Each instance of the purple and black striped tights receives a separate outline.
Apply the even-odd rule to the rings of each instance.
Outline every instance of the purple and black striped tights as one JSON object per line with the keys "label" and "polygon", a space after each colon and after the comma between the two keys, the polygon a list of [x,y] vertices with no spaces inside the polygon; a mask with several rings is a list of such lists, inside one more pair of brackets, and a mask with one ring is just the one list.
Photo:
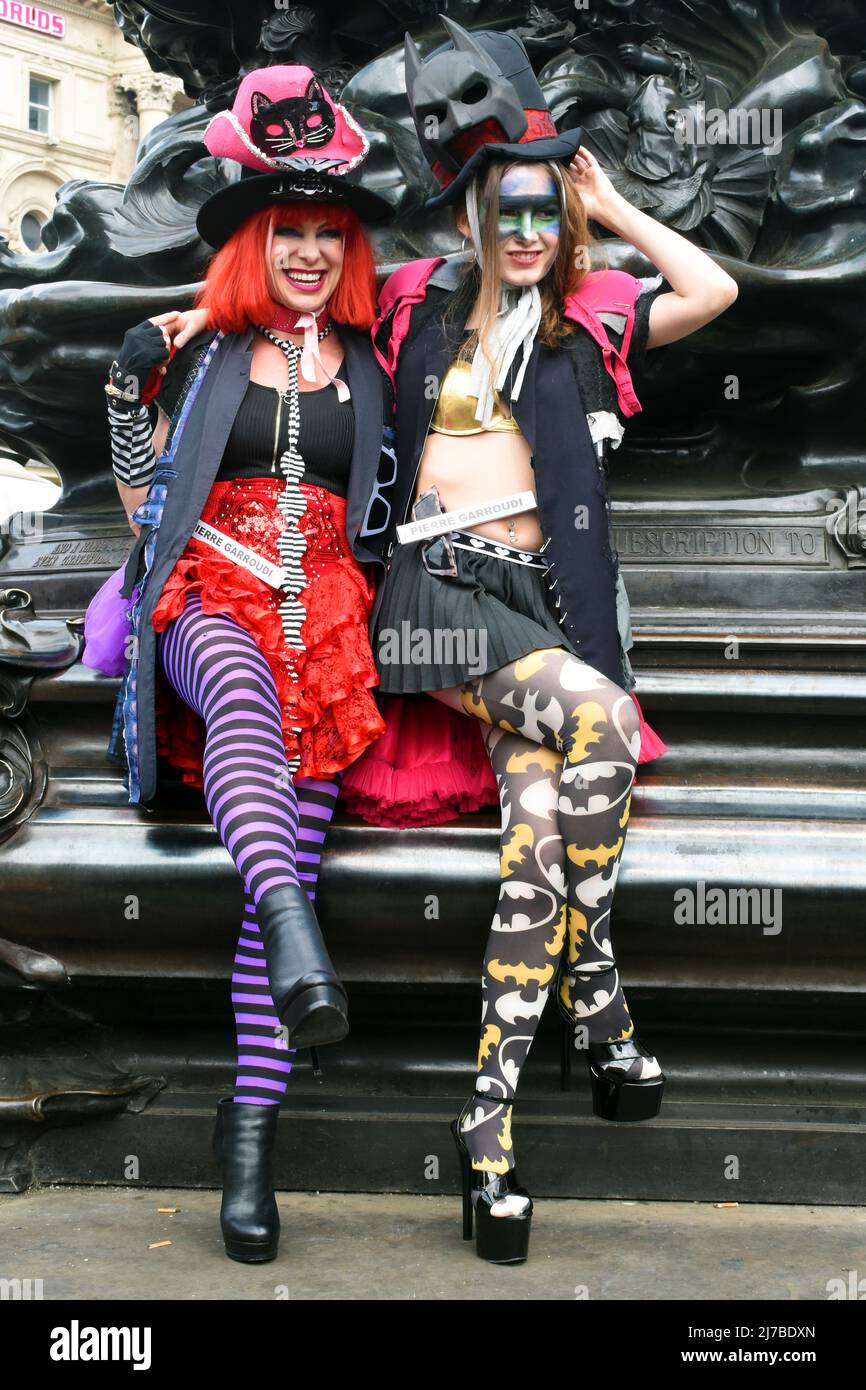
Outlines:
{"label": "purple and black striped tights", "polygon": [[238,1063],[234,1091],[234,1102],[278,1105],[285,1092],[295,1050],[286,1047],[270,993],[262,939],[256,921],[256,904],[268,888],[301,882],[314,903],[322,848],[338,794],[338,779],[324,781],[308,778],[293,783],[288,773],[277,694],[269,666],[250,634],[226,614],[203,614],[198,595],[191,594],[182,613],[168,625],[158,640],[162,669],[175,691],[203,720],[206,728],[203,767],[204,794],[211,819],[243,879],[245,907],[232,973],[232,1001],[236,1022]]}

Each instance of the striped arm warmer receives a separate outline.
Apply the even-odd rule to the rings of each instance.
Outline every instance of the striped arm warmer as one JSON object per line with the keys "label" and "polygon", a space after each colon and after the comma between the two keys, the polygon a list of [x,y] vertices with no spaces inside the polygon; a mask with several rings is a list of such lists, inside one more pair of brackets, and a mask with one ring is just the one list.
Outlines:
{"label": "striped arm warmer", "polygon": [[156,460],[152,444],[153,430],[147,406],[142,405],[135,411],[124,410],[113,405],[109,399],[108,412],[113,473],[118,482],[130,488],[149,486],[155,473]]}

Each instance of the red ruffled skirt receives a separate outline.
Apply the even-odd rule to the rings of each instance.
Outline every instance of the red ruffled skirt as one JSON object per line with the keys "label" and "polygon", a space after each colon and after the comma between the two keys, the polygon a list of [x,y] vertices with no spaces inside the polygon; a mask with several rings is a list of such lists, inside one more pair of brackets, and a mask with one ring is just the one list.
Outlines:
{"label": "red ruffled skirt", "polygon": [[[289,653],[279,612],[280,592],[206,543],[192,536],[164,585],[153,614],[153,628],[157,633],[182,612],[189,593],[199,593],[203,612],[228,614],[252,635],[272,671],[283,718],[283,737],[288,757],[301,757],[295,780],[306,777],[325,778],[349,766],[386,728],[371,689],[379,683],[367,633],[375,590],[368,573],[352,555],[345,529],[346,500],[320,487],[301,482],[300,488],[308,503],[299,524],[308,544],[301,564],[308,582],[299,596],[307,615],[300,631],[304,649]],[[284,525],[275,504],[285,485],[282,477],[265,477],[214,483],[201,514],[203,520],[279,565],[277,539]],[[183,782],[201,788],[204,724],[159,673],[156,685],[156,727],[158,752],[180,771]]]}

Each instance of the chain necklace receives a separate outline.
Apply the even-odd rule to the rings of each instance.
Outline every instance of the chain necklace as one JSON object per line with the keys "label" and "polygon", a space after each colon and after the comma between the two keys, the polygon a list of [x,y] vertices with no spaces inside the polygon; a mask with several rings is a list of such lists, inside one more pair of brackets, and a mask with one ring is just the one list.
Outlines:
{"label": "chain necklace", "polygon": [[[257,324],[256,328],[266,336],[277,346],[283,348],[288,345],[293,347],[300,346],[295,344],[287,343],[287,340],[277,338],[271,330],[263,325]],[[317,332],[317,336],[320,342],[331,333],[333,324],[329,321],[325,328]],[[294,328],[281,330],[282,331],[296,332],[300,330]]]}

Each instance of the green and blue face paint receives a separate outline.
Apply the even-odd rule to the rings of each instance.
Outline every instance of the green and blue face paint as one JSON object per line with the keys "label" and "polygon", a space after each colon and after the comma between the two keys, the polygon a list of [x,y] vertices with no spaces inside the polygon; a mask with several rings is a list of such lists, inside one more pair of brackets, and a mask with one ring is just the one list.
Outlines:
{"label": "green and blue face paint", "polygon": [[521,241],[530,242],[537,236],[559,236],[561,228],[561,206],[559,189],[553,177],[546,170],[543,183],[529,170],[512,169],[506,172],[501,180],[499,202],[498,237],[502,242],[512,237]]}

